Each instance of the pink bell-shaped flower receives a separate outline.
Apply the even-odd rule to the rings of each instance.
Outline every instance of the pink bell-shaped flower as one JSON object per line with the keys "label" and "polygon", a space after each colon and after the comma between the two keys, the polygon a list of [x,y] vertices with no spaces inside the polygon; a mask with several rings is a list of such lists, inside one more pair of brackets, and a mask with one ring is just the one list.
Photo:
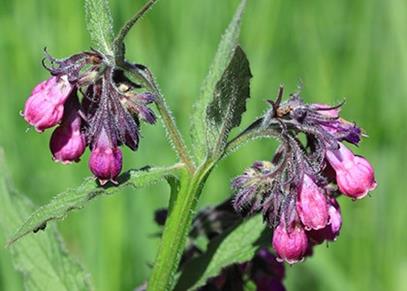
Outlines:
{"label": "pink bell-shaped flower", "polygon": [[315,229],[315,230],[324,228],[327,225],[329,216],[328,213],[328,206],[326,197],[324,194],[322,189],[315,184],[311,177],[305,174],[303,180],[303,182],[299,189],[297,201],[296,206],[297,212],[306,230]]}
{"label": "pink bell-shaped flower", "polygon": [[340,146],[338,150],[331,151],[327,151],[326,156],[327,160],[334,169],[336,173],[336,180],[339,188],[342,193],[347,196],[356,199],[360,199],[366,196],[368,193],[376,188],[376,183],[373,168],[367,160],[363,157],[354,155],[352,151],[347,148],[341,143],[339,143]]}
{"label": "pink bell-shaped flower", "polygon": [[326,240],[330,241],[334,241],[339,235],[342,224],[342,219],[341,214],[340,207],[338,203],[335,198],[331,198],[329,204],[329,224],[322,229],[316,230],[312,230],[307,233],[312,242],[319,244]]}
{"label": "pink bell-shaped flower", "polygon": [[84,134],[81,131],[81,124],[82,120],[79,114],[79,102],[76,94],[66,101],[64,116],[61,125],[56,128],[53,133],[50,140],[50,147],[54,160],[61,163],[66,164],[79,161],[86,148],[86,142]]}
{"label": "pink bell-shaped flower", "polygon": [[66,76],[58,77],[54,76],[37,85],[33,90],[31,95],[26,102],[23,114],[25,119],[30,125],[34,126],[37,131],[41,132],[48,128],[55,126],[62,120],[64,109],[64,103],[72,91],[73,87],[68,81]]}
{"label": "pink bell-shaped flower", "polygon": [[293,226],[286,227],[284,222],[282,218],[279,225],[275,229],[273,235],[272,244],[275,251],[278,257],[277,260],[280,261],[285,261],[290,264],[298,262],[302,260],[308,248],[308,239],[304,229],[299,223],[293,222]]}
{"label": "pink bell-shaped flower", "polygon": [[95,143],[95,145],[92,149],[89,161],[89,165],[90,169],[94,175],[98,178],[101,184],[103,185],[109,181],[116,183],[115,178],[120,174],[122,167],[122,153],[119,147],[112,144],[107,135],[103,127]]}

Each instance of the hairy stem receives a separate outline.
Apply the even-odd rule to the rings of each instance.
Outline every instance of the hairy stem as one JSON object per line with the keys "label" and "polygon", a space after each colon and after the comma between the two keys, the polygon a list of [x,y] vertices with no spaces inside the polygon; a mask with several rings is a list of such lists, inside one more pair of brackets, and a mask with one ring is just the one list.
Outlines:
{"label": "hairy stem", "polygon": [[269,137],[279,138],[282,130],[278,122],[270,124],[268,128],[258,128],[257,125],[259,125],[261,121],[256,121],[241,133],[237,136],[227,143],[223,154],[221,158],[225,157],[234,152],[241,146],[246,143],[252,140],[259,138],[271,138]]}
{"label": "hairy stem", "polygon": [[159,90],[155,82],[152,74],[147,68],[143,68],[143,70],[138,69],[137,67],[127,62],[120,63],[121,68],[127,72],[131,73],[135,78],[141,80],[144,84],[146,86],[155,93],[156,97],[155,103],[164,125],[168,135],[171,142],[174,146],[176,152],[180,160],[185,164],[189,171],[191,173],[195,171],[195,165],[191,157],[188,152],[188,150],[182,136],[179,131],[176,125],[175,120],[169,108]]}
{"label": "hairy stem", "polygon": [[159,0],[149,0],[142,8],[125,23],[114,40],[113,44],[114,54],[116,58],[124,59],[124,40],[128,33],[131,29],[144,14]]}
{"label": "hairy stem", "polygon": [[191,173],[195,171],[195,166],[189,154],[183,139],[175,123],[173,116],[166,103],[162,96],[159,96],[156,101],[156,105],[168,134],[170,138],[181,161],[186,165],[188,169]]}
{"label": "hairy stem", "polygon": [[198,199],[205,181],[213,167],[213,163],[205,163],[192,174],[186,172],[181,179],[181,187],[175,202],[167,220],[156,260],[154,266],[153,271],[148,284],[148,290],[152,291],[171,290],[174,284],[174,279],[185,245]]}

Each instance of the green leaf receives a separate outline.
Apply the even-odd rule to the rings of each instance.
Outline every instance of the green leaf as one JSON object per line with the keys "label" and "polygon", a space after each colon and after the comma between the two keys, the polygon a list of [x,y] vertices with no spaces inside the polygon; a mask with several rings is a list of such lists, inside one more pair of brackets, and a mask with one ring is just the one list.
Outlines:
{"label": "green leaf", "polygon": [[225,32],[222,38],[213,61],[208,74],[202,85],[200,97],[194,106],[191,123],[191,132],[193,143],[193,151],[196,157],[200,161],[204,159],[207,152],[207,138],[206,140],[207,125],[204,121],[206,118],[206,108],[211,101],[214,95],[216,85],[221,78],[224,72],[231,60],[235,49],[238,43],[240,32],[240,25],[243,12],[246,5],[247,0],[241,0],[240,4],[233,18]]}
{"label": "green leaf", "polygon": [[113,44],[113,21],[109,5],[108,0],[85,0],[85,14],[86,18],[87,28],[90,34],[92,46],[96,49],[107,55],[113,55],[112,42]]}
{"label": "green leaf", "polygon": [[[55,227],[53,227],[48,231],[15,244],[8,249],[11,253],[13,263],[15,268],[22,273],[26,290],[42,291],[45,290],[58,290],[65,291],[94,290],[90,282],[90,275],[84,271],[82,267],[69,256]],[[10,235],[15,228],[22,223],[24,218],[32,211],[33,206],[30,200],[26,197],[18,193],[11,184],[10,179],[6,177],[7,173],[4,163],[3,153],[0,148],[0,229],[6,236]]]}
{"label": "green leaf", "polygon": [[228,231],[217,237],[210,242],[205,253],[193,259],[185,265],[175,288],[176,291],[195,290],[206,283],[208,279],[218,275],[222,269],[230,265],[249,261],[255,254],[259,247],[270,242],[269,233],[264,224],[261,215],[256,215],[246,220],[240,221]]}
{"label": "green leaf", "polygon": [[208,126],[207,138],[211,153],[217,158],[222,156],[231,129],[240,125],[242,115],[246,110],[246,101],[250,96],[250,80],[252,76],[249,67],[249,62],[243,50],[238,45],[234,51],[233,56],[221,79],[216,85],[213,99],[207,108],[207,115],[206,119]]}
{"label": "green leaf", "polygon": [[118,179],[119,185],[99,186],[93,178],[88,178],[77,188],[68,190],[55,196],[49,203],[41,207],[29,216],[13,236],[9,239],[9,244],[11,244],[29,233],[38,231],[45,228],[48,222],[51,221],[64,218],[71,210],[83,208],[89,201],[97,197],[116,192],[127,186],[140,187],[156,182],[167,176],[173,175],[175,171],[183,167],[183,164],[177,164],[171,167],[144,168],[139,170],[131,170],[121,175]]}

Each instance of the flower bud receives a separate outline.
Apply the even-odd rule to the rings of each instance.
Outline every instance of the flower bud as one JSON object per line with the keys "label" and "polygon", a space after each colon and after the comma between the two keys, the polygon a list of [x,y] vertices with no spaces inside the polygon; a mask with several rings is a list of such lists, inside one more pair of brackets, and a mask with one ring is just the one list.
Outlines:
{"label": "flower bud", "polygon": [[90,169],[94,175],[98,178],[101,184],[103,185],[109,181],[115,182],[115,178],[120,174],[122,167],[122,154],[120,148],[112,145],[104,129],[103,128],[99,135],[95,145],[92,149],[89,161],[89,165]]}
{"label": "flower bud", "polygon": [[74,161],[78,161],[84,152],[86,147],[86,142],[84,134],[81,131],[81,118],[79,115],[79,102],[77,96],[73,96],[66,102],[64,116],[61,125],[56,128],[53,133],[50,140],[50,149],[52,153],[54,161],[60,162],[64,164],[70,163]]}
{"label": "flower bud", "polygon": [[373,169],[369,162],[364,158],[359,156],[355,156],[352,152],[341,143],[339,143],[340,146],[338,150],[331,151],[327,151],[326,156],[327,159],[336,172],[336,180],[339,188],[342,193],[347,196],[355,199],[359,199],[365,197],[369,191],[376,189],[376,183]]}
{"label": "flower bud", "polygon": [[33,126],[39,132],[41,132],[48,128],[55,126],[60,122],[63,116],[64,108],[64,104],[73,89],[72,85],[69,83],[66,76],[58,77],[53,76],[47,80],[37,85],[33,90],[31,95],[26,102],[23,115],[26,121]]}
{"label": "flower bud", "polygon": [[331,198],[329,205],[329,224],[325,228],[317,230],[312,230],[307,233],[312,242],[319,244],[325,240],[332,241],[336,240],[339,235],[342,224],[342,219],[341,214],[340,207],[335,198]]}
{"label": "flower bud", "polygon": [[297,212],[306,230],[313,229],[320,229],[325,227],[328,222],[328,207],[326,198],[321,188],[319,188],[309,176],[305,174],[303,180],[303,182],[300,188],[296,204]]}
{"label": "flower bud", "polygon": [[293,226],[286,227],[284,221],[282,220],[279,225],[275,228],[273,236],[272,244],[275,251],[278,257],[277,260],[280,261],[285,261],[290,264],[292,264],[300,261],[303,259],[308,247],[308,239],[304,230],[302,226],[295,222]]}

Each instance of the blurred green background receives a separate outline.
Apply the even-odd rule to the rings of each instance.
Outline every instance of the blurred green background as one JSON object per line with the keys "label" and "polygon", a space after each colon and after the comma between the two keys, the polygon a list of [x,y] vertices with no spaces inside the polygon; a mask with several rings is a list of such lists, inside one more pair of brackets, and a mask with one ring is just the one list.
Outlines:
{"label": "blurred green background", "polygon": [[[341,198],[344,223],[342,232],[337,242],[317,248],[314,256],[304,263],[287,268],[286,284],[289,290],[407,290],[407,213],[405,209],[407,172],[404,167],[407,162],[407,132],[405,122],[407,115],[407,2],[403,0],[317,0],[313,1],[277,0],[250,0],[244,19],[241,42],[249,57],[253,75],[251,100],[242,125],[247,125],[265,109],[264,99],[274,97],[279,84],[283,82],[290,93],[295,90],[300,80],[304,83],[303,96],[307,102],[336,103],[346,98],[347,103],[343,110],[343,117],[358,122],[370,136],[355,151],[368,157],[375,167],[379,186],[370,198],[356,202]],[[4,147],[10,170],[18,189],[25,193],[38,205],[45,203],[54,195],[69,187],[75,187],[88,175],[87,154],[79,164],[64,166],[52,162],[48,148],[49,132],[40,135],[33,130],[26,131],[27,125],[19,114],[33,86],[48,76],[40,63],[45,45],[53,56],[63,57],[88,48],[89,41],[84,22],[83,1],[19,0],[0,0],[0,145]],[[149,66],[155,74],[182,131],[188,136],[191,107],[216,50],[217,44],[237,5],[238,0],[161,0],[127,38],[128,58]],[[168,200],[167,185],[154,185],[148,188],[135,191],[131,189],[93,202],[83,210],[75,212],[58,224],[69,248],[91,274],[98,290],[131,290],[146,279],[151,269],[158,243],[155,235],[159,228],[152,222],[154,209],[165,206]],[[276,145],[272,142],[259,140],[242,148],[216,168],[202,196],[201,206],[218,202],[230,194],[229,181],[257,159],[269,159]],[[144,126],[140,150],[135,153],[126,150],[124,169],[136,168],[149,164],[156,165],[173,163],[175,159],[161,126]],[[0,290],[22,290],[22,277],[13,270],[8,253],[0,246]],[[142,4],[142,0],[111,0],[116,29]]]}

